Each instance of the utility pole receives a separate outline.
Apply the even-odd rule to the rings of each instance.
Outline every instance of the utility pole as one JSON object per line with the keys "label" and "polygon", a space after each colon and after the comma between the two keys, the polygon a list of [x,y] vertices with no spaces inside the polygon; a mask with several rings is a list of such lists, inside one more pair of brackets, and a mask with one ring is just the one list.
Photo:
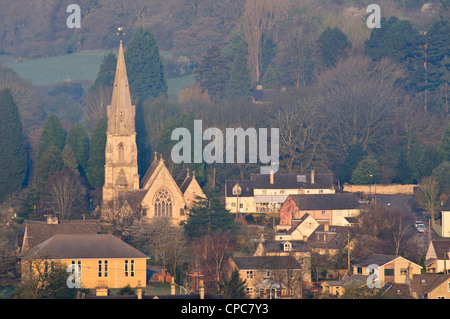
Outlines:
{"label": "utility pole", "polygon": [[348,251],[347,255],[348,271],[350,271],[350,244],[349,246],[350,240],[349,241],[350,237],[350,234],[348,229],[347,234],[347,251]]}

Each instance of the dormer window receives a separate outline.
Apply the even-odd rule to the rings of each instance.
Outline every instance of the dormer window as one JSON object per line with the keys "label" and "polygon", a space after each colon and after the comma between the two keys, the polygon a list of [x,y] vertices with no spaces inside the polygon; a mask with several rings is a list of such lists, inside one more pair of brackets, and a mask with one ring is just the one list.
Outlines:
{"label": "dormer window", "polygon": [[291,251],[292,247],[292,244],[289,242],[285,242],[283,245],[284,251]]}
{"label": "dormer window", "polygon": [[233,195],[241,195],[242,190],[240,186],[237,183],[233,188],[232,193],[233,191]]}

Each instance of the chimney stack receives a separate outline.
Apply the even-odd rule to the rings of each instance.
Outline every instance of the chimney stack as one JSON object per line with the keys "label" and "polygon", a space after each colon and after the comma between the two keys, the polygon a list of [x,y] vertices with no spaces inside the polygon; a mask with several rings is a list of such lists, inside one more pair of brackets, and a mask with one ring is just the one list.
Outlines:
{"label": "chimney stack", "polygon": [[315,180],[315,175],[314,177],[315,173],[313,168],[311,171],[311,184],[314,184]]}
{"label": "chimney stack", "polygon": [[270,171],[270,184],[274,184],[274,175],[273,171]]}

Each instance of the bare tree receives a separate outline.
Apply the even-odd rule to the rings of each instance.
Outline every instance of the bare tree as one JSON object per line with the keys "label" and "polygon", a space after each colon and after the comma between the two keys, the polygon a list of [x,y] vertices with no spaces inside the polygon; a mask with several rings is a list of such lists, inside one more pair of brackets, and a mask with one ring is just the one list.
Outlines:
{"label": "bare tree", "polygon": [[440,189],[439,184],[434,177],[424,177],[421,181],[418,186],[414,188],[414,199],[417,204],[421,209],[425,210],[431,220],[435,223],[436,214],[439,212],[439,201]]}
{"label": "bare tree", "polygon": [[43,209],[48,212],[58,215],[62,219],[68,219],[73,218],[75,214],[81,215],[86,209],[86,189],[81,183],[79,175],[71,169],[66,169],[59,172],[50,178],[45,187],[41,200]]}
{"label": "bare tree", "polygon": [[92,132],[100,119],[106,118],[106,110],[107,106],[110,102],[112,94],[112,86],[101,86],[96,89],[92,91],[90,91],[84,103],[84,108],[85,110],[84,115],[84,119],[86,123],[86,127],[89,132]]}
{"label": "bare tree", "polygon": [[262,39],[264,32],[272,32],[276,33],[278,23],[282,20],[286,18],[290,3],[289,0],[280,0],[276,1],[268,0],[247,0],[244,7],[244,11],[241,23],[239,25],[239,32],[247,45],[248,51],[248,59],[252,82],[253,85],[257,84],[260,80],[261,72],[262,47],[261,46]]}

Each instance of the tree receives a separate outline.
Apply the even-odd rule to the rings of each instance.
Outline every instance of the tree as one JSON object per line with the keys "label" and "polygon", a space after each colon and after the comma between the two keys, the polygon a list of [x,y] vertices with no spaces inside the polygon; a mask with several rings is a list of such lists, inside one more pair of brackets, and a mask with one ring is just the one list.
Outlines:
{"label": "tree", "polygon": [[450,161],[450,121],[445,128],[445,130],[443,134],[442,135],[440,146],[444,161]]}
{"label": "tree", "polygon": [[261,84],[264,89],[275,89],[279,87],[277,76],[275,70],[269,65],[262,78],[261,79]]}
{"label": "tree", "polygon": [[318,39],[318,46],[320,50],[320,54],[322,59],[322,62],[326,68],[330,68],[335,66],[340,58],[343,56],[344,52],[347,48],[351,47],[351,43],[348,41],[347,37],[341,30],[336,27],[332,29],[329,27],[322,32]]}
{"label": "tree", "polygon": [[114,82],[117,63],[117,58],[115,54],[111,51],[104,56],[100,65],[99,71],[96,78],[94,82],[90,88],[91,91],[95,91],[100,87],[107,87],[112,86]]}
{"label": "tree", "polygon": [[288,10],[290,5],[288,1],[283,0],[278,1],[264,0],[247,0],[244,7],[244,11],[241,22],[238,26],[240,35],[247,45],[248,51],[248,60],[251,77],[252,87],[259,83],[262,72],[263,62],[262,64],[263,52],[262,48],[264,35],[268,36],[272,31],[275,35],[280,22],[287,17]]}
{"label": "tree", "polygon": [[27,154],[25,148],[25,138],[23,132],[22,125],[17,105],[15,103],[10,90],[6,89],[0,92],[0,110],[2,115],[0,118],[0,177],[2,182],[0,184],[0,202],[3,202],[7,195],[21,188],[26,176],[27,168]]}
{"label": "tree", "polygon": [[237,53],[231,70],[230,77],[227,87],[227,98],[231,100],[241,99],[250,100],[251,90],[251,80],[247,60],[247,55],[246,48],[242,44]]}
{"label": "tree", "polygon": [[439,200],[440,190],[438,182],[432,177],[430,176],[423,178],[418,186],[414,188],[414,199],[416,203],[420,208],[424,210],[430,219],[435,223],[436,214],[439,213],[439,209],[440,205]]}
{"label": "tree", "polygon": [[86,173],[88,157],[89,157],[89,139],[87,134],[82,125],[78,123],[72,126],[68,132],[66,141],[68,145],[70,145],[74,153],[76,160],[78,169],[83,176]]}
{"label": "tree", "polygon": [[194,254],[196,257],[196,263],[205,269],[205,277],[215,278],[211,283],[212,289],[216,290],[223,272],[226,268],[228,264],[228,260],[231,256],[231,252],[233,247],[233,243],[231,231],[227,230],[228,231],[219,231],[213,234],[205,234],[204,236],[198,237],[192,241],[192,247]]}
{"label": "tree", "polygon": [[245,288],[246,280],[241,280],[238,269],[234,269],[231,273],[228,278],[223,275],[222,280],[219,284],[219,291],[224,299],[243,299],[245,295]]}
{"label": "tree", "polygon": [[127,70],[130,88],[133,99],[137,101],[137,104],[144,102],[148,97],[156,97],[167,94],[168,87],[165,78],[164,67],[160,57],[156,39],[148,28],[138,27],[133,34],[132,38],[129,43],[125,54],[125,58],[127,65]]}
{"label": "tree", "polygon": [[48,181],[43,191],[41,199],[43,209],[51,214],[56,214],[61,219],[65,220],[80,217],[86,210],[87,205],[86,194],[87,194],[86,189],[82,183],[78,174],[70,169],[64,169],[51,177]]}
{"label": "tree", "polygon": [[91,137],[90,144],[89,153],[88,166],[86,174],[89,183],[92,187],[99,188],[103,186],[105,177],[104,176],[105,154],[106,140],[107,122],[105,118],[99,120],[95,128]]}
{"label": "tree", "polygon": [[183,225],[188,237],[191,238],[214,234],[216,232],[220,231],[224,232],[228,230],[234,230],[236,226],[234,221],[234,217],[225,208],[220,202],[217,194],[212,192],[206,192],[207,199],[200,198],[196,200],[190,209],[187,221]]}
{"label": "tree", "polygon": [[368,155],[360,162],[358,164],[352,173],[350,181],[352,184],[356,184],[365,185],[381,182],[381,172],[379,168],[377,160],[375,159],[373,155]]}
{"label": "tree", "polygon": [[52,144],[42,155],[38,162],[36,171],[37,189],[41,190],[42,188],[47,182],[49,178],[64,168],[64,162],[62,157],[62,153],[58,147]]}
{"label": "tree", "polygon": [[229,77],[229,68],[226,59],[223,57],[221,48],[215,43],[210,46],[202,57],[197,70],[195,72],[195,80],[206,90],[213,100],[218,100],[223,99],[226,95],[226,88]]}
{"label": "tree", "polygon": [[61,152],[65,145],[65,131],[61,123],[59,118],[55,115],[50,115],[46,121],[43,128],[40,139],[39,143],[38,154],[38,161],[39,161],[48,148],[52,145],[56,146]]}
{"label": "tree", "polygon": [[64,164],[65,167],[74,171],[77,171],[78,167],[75,155],[70,145],[68,144],[66,144],[63,150],[62,155],[63,160]]}
{"label": "tree", "polygon": [[343,164],[339,168],[337,173],[337,177],[341,183],[349,182],[352,176],[352,173],[357,166],[359,162],[361,162],[367,154],[362,149],[359,145],[351,145],[348,150],[348,154]]}
{"label": "tree", "polygon": [[177,267],[182,263],[187,244],[183,229],[175,225],[170,218],[165,216],[163,217],[155,217],[150,221],[142,220],[134,224],[130,232],[130,242],[136,247],[154,257],[155,261],[162,263],[163,267],[169,269],[170,274],[175,275]]}

